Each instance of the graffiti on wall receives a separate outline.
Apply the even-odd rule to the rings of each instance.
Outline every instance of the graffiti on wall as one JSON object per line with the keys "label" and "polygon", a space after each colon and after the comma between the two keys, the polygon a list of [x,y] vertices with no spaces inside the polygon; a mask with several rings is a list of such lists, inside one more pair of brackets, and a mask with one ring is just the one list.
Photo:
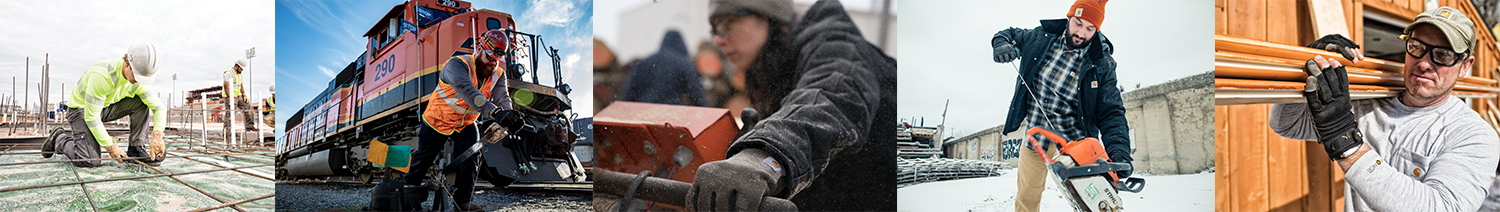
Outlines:
{"label": "graffiti on wall", "polygon": [[1023,147],[1022,143],[1022,139],[1006,139],[1001,142],[1000,147],[1001,145],[1000,154],[1001,160],[1006,160],[1013,159],[1019,157],[1019,150]]}

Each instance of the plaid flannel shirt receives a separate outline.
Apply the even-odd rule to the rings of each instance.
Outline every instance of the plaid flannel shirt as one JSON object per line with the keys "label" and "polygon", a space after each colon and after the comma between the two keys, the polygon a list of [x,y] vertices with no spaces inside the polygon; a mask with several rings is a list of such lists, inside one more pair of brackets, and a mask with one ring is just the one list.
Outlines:
{"label": "plaid flannel shirt", "polygon": [[1044,54],[1042,65],[1038,74],[1038,80],[1030,85],[1033,95],[1032,107],[1027,120],[1030,126],[1046,127],[1071,140],[1084,138],[1079,125],[1078,113],[1074,109],[1073,105],[1078,104],[1079,76],[1081,64],[1085,63],[1083,56],[1087,48],[1068,50],[1065,43],[1068,39],[1059,39],[1056,43],[1050,45],[1049,52]]}

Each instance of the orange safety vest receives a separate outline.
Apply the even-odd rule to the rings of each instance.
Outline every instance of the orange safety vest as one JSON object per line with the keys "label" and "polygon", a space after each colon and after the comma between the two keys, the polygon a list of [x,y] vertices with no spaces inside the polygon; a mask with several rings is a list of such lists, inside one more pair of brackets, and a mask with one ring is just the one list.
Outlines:
{"label": "orange safety vest", "polygon": [[[469,103],[465,100],[457,96],[457,89],[439,79],[438,89],[434,90],[423,114],[424,121],[435,130],[445,135],[450,135],[459,131],[471,124],[475,123],[481,114],[477,109],[478,105]],[[481,78],[477,75],[477,71],[472,71],[474,66],[472,54],[452,57],[457,59],[470,68],[471,82],[479,82],[481,92],[486,98],[490,97],[494,84],[491,77]],[[439,66],[440,71],[446,68],[446,62]],[[503,73],[497,71],[496,74]]]}

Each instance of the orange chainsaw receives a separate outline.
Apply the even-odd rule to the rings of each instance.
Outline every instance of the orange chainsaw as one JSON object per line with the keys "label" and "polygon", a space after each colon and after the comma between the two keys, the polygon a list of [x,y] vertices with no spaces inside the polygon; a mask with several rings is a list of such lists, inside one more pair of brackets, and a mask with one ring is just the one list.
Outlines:
{"label": "orange chainsaw", "polygon": [[[1093,212],[1119,211],[1123,209],[1123,203],[1117,191],[1137,193],[1144,188],[1144,179],[1140,178],[1121,179],[1114,172],[1119,171],[1133,171],[1132,167],[1129,163],[1119,162],[1111,162],[1100,140],[1090,137],[1070,141],[1050,130],[1039,127],[1032,127],[1025,132],[1031,148],[1037,152],[1052,173],[1053,181],[1058,183],[1067,191],[1070,202],[1076,209]],[[1054,143],[1059,147],[1058,156],[1048,157],[1043,147]]]}

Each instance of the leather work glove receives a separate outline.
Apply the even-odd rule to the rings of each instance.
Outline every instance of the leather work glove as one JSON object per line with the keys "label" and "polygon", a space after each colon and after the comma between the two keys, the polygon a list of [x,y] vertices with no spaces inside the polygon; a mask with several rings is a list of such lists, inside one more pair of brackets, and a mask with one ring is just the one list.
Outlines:
{"label": "leather work glove", "polygon": [[1020,50],[1012,44],[1002,42],[997,44],[993,48],[993,53],[994,61],[998,63],[1007,63],[1015,60],[1020,57]]}
{"label": "leather work glove", "polygon": [[1352,112],[1352,105],[1348,87],[1348,77],[1344,66],[1333,60],[1326,60],[1320,55],[1311,60],[1307,61],[1305,68],[1309,75],[1304,93],[1318,136],[1318,142],[1324,146],[1327,153],[1332,160],[1339,160],[1347,157],[1364,143],[1361,132],[1357,127],[1356,117]]}
{"label": "leather work glove", "polygon": [[1360,62],[1364,57],[1359,45],[1345,37],[1337,34],[1332,34],[1322,37],[1306,47],[1326,50],[1339,53],[1346,59],[1354,63]]}
{"label": "leather work glove", "polygon": [[501,124],[489,124],[483,133],[488,137],[484,138],[487,143],[494,144],[508,136],[508,128],[501,126]]}
{"label": "leather work glove", "polygon": [[156,160],[157,158],[165,153],[165,146],[163,141],[164,133],[163,131],[153,131],[150,140],[148,144],[149,156],[152,160]]}
{"label": "leather work glove", "polygon": [[503,110],[503,109],[490,113],[491,119],[495,121],[498,125],[509,126],[514,126],[523,122],[523,117],[520,111],[512,110]]}
{"label": "leather work glove", "polygon": [[766,196],[778,193],[778,181],[782,174],[780,163],[759,149],[745,149],[728,159],[706,163],[699,167],[693,186],[686,198],[686,209],[693,211],[758,211],[762,200]]}
{"label": "leather work glove", "polygon": [[126,158],[127,154],[116,145],[109,145],[111,146],[106,146],[106,150],[108,154],[111,158]]}
{"label": "leather work glove", "polygon": [[1114,171],[1118,178],[1123,179],[1128,178],[1133,172],[1133,164],[1131,164],[1132,160],[1128,153],[1120,151],[1115,151],[1108,154],[1112,163],[1124,163],[1125,165],[1132,166],[1132,170],[1128,170]]}

